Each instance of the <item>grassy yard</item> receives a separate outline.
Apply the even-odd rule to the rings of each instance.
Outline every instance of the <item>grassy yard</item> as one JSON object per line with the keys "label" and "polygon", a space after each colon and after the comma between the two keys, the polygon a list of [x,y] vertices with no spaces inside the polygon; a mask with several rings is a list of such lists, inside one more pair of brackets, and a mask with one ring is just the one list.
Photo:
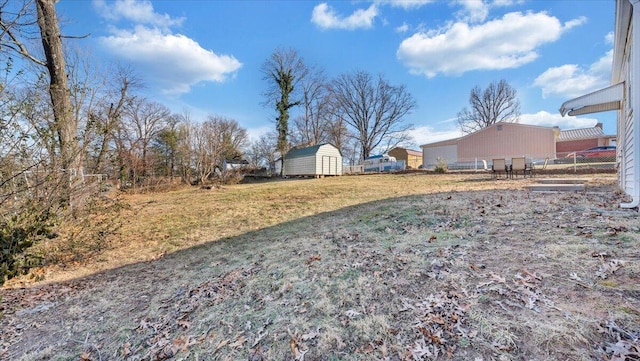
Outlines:
{"label": "grassy yard", "polygon": [[0,359],[37,360],[407,360],[434,359],[477,360],[577,360],[638,358],[640,327],[640,223],[636,212],[619,209],[614,174],[589,176],[586,193],[532,193],[521,189],[530,179],[491,181],[489,175],[427,175],[407,174],[292,180],[227,186],[212,190],[186,188],[168,193],[126,196],[132,208],[123,214],[123,226],[110,248],[90,263],[41,270],[45,280],[30,285],[25,278],[2,290]]}

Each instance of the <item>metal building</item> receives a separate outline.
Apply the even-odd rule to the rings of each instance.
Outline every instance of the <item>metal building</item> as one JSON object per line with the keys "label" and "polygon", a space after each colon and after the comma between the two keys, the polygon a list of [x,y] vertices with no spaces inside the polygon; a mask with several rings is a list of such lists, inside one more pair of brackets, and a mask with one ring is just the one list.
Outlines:
{"label": "metal building", "polygon": [[515,123],[507,123],[501,122],[459,138],[428,144],[422,145],[423,155],[423,163],[426,169],[432,167],[441,160],[447,164],[472,163],[491,160],[497,158],[525,157],[533,160],[549,158],[554,158],[556,154],[556,138],[559,132],[559,128],[537,126]]}

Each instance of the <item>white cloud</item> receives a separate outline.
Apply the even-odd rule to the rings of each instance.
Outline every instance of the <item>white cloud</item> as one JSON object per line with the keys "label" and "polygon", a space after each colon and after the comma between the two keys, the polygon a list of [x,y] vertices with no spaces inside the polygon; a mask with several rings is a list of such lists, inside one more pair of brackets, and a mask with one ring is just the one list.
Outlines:
{"label": "white cloud", "polygon": [[402,25],[395,28],[395,31],[398,33],[404,33],[408,31],[409,29],[409,25],[405,23],[402,24]]}
{"label": "white cloud", "polygon": [[544,98],[550,95],[557,95],[563,97],[575,97],[580,96],[608,85],[611,72],[613,49],[597,61],[585,69],[576,64],[567,64],[557,67],[549,68],[534,80],[534,85],[542,88],[542,94]]}
{"label": "white cloud", "polygon": [[492,1],[484,0],[458,0],[453,3],[462,6],[462,9],[456,13],[458,19],[465,22],[474,23],[485,21],[489,14],[490,9],[494,8],[511,6],[518,3],[522,3],[524,0],[496,0]]}
{"label": "white cloud", "polygon": [[319,27],[325,29],[343,29],[352,30],[360,28],[367,29],[372,27],[374,20],[378,14],[376,4],[372,4],[366,9],[359,9],[347,17],[342,17],[336,14],[334,10],[324,2],[314,7],[311,21]]}
{"label": "white cloud", "polygon": [[124,19],[133,22],[132,29],[122,29],[112,25],[108,26],[112,35],[97,38],[101,45],[112,54],[133,64],[139,65],[139,70],[143,75],[147,75],[149,83],[155,83],[166,93],[178,94],[189,92],[192,86],[202,82],[221,82],[241,68],[242,64],[231,55],[220,55],[211,50],[205,49],[196,41],[182,34],[175,34],[170,30],[170,26],[182,24],[183,19],[173,19],[167,14],[162,15],[155,13],[150,2],[146,1],[119,0],[112,3],[101,0],[95,0],[94,5],[106,19],[113,20]]}
{"label": "white cloud", "polygon": [[483,1],[473,0],[458,0],[458,3],[464,8],[457,13],[457,14],[460,19],[469,22],[480,22],[484,21],[487,17],[489,13],[489,5]]}
{"label": "white cloud", "polygon": [[583,16],[577,18],[566,22],[564,25],[564,29],[567,30],[568,30],[577,26],[579,26],[584,24],[587,22],[587,18]]}
{"label": "white cloud", "polygon": [[615,38],[614,36],[614,32],[612,31],[605,35],[605,41],[607,44],[614,45]]}
{"label": "white cloud", "polygon": [[406,10],[419,8],[429,3],[434,2],[434,0],[378,0],[375,2],[382,5],[387,4],[393,7],[400,7]]}
{"label": "white cloud", "polygon": [[410,132],[410,135],[413,139],[416,144],[421,145],[433,143],[446,140],[454,139],[462,136],[463,135],[460,130],[456,128],[442,129],[435,129],[431,126],[419,126]]}
{"label": "white cloud", "polygon": [[397,57],[414,74],[423,74],[430,78],[439,74],[452,75],[459,75],[465,72],[475,70],[496,70],[520,67],[538,58],[537,48],[543,45],[557,40],[568,27],[562,25],[558,19],[545,13],[527,13],[513,12],[505,14],[501,19],[494,20],[475,26],[471,26],[465,22],[455,22],[438,31],[420,32],[404,40],[398,48]]}
{"label": "white cloud", "polygon": [[166,14],[159,14],[154,11],[152,3],[147,0],[137,1],[139,0],[118,0],[112,3],[107,4],[106,0],[94,0],[93,4],[98,14],[107,19],[116,21],[123,19],[135,22],[135,23],[156,26],[164,28],[177,25],[181,25],[184,20],[183,17],[177,18],[173,18]]}
{"label": "white cloud", "polygon": [[587,118],[568,116],[563,117],[558,113],[551,113],[544,111],[540,111],[533,114],[522,114],[520,118],[520,123],[525,124],[550,127],[557,126],[562,130],[570,129],[594,127],[598,122],[598,120],[593,118]]}
{"label": "white cloud", "polygon": [[112,36],[102,37],[100,40],[102,45],[108,50],[129,61],[143,66],[143,71],[154,75],[168,93],[184,93],[189,91],[191,86],[204,81],[222,82],[229,74],[238,70],[243,65],[231,55],[218,55],[212,51],[202,48],[196,41],[180,34],[163,34],[159,29],[152,29],[139,25],[133,31],[123,30],[116,30]]}
{"label": "white cloud", "polygon": [[522,0],[494,0],[492,4],[492,6],[497,7],[503,7],[510,6],[515,4],[519,4],[525,2]]}

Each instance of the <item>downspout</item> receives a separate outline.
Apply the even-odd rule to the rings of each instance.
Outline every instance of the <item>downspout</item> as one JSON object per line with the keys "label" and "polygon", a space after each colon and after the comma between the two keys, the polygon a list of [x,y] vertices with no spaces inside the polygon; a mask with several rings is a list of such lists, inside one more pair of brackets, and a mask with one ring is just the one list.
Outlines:
{"label": "downspout", "polygon": [[621,208],[637,208],[640,204],[640,20],[640,0],[629,0],[632,7],[632,18],[631,18],[633,30],[632,29],[631,78],[630,97],[628,100],[633,109],[633,127],[632,131],[634,147],[633,174],[633,188],[632,201],[627,203],[620,203]]}

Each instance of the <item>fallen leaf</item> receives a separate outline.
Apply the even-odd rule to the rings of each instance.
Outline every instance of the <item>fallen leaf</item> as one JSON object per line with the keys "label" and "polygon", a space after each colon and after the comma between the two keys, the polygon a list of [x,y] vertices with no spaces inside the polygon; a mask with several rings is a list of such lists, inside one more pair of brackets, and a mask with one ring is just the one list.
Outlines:
{"label": "fallen leaf", "polygon": [[309,257],[306,263],[308,265],[309,265],[316,261],[320,261],[321,259],[320,253],[316,255],[312,255],[314,256]]}
{"label": "fallen leaf", "polygon": [[621,268],[625,265],[625,262],[621,260],[611,260],[611,261],[607,263],[600,266],[599,270],[595,273],[597,277],[599,277],[603,279],[605,279],[610,275],[611,275]]}
{"label": "fallen leaf", "polygon": [[294,338],[290,338],[290,347],[296,361],[303,361],[305,354],[309,351],[307,350],[300,350]]}
{"label": "fallen leaf", "polygon": [[128,342],[126,342],[123,346],[122,356],[129,356],[131,353],[131,349],[130,351],[131,344]]}
{"label": "fallen leaf", "polygon": [[374,347],[371,343],[367,344],[368,345],[358,347],[355,351],[357,353],[363,353],[367,354],[372,352],[375,348]]}

